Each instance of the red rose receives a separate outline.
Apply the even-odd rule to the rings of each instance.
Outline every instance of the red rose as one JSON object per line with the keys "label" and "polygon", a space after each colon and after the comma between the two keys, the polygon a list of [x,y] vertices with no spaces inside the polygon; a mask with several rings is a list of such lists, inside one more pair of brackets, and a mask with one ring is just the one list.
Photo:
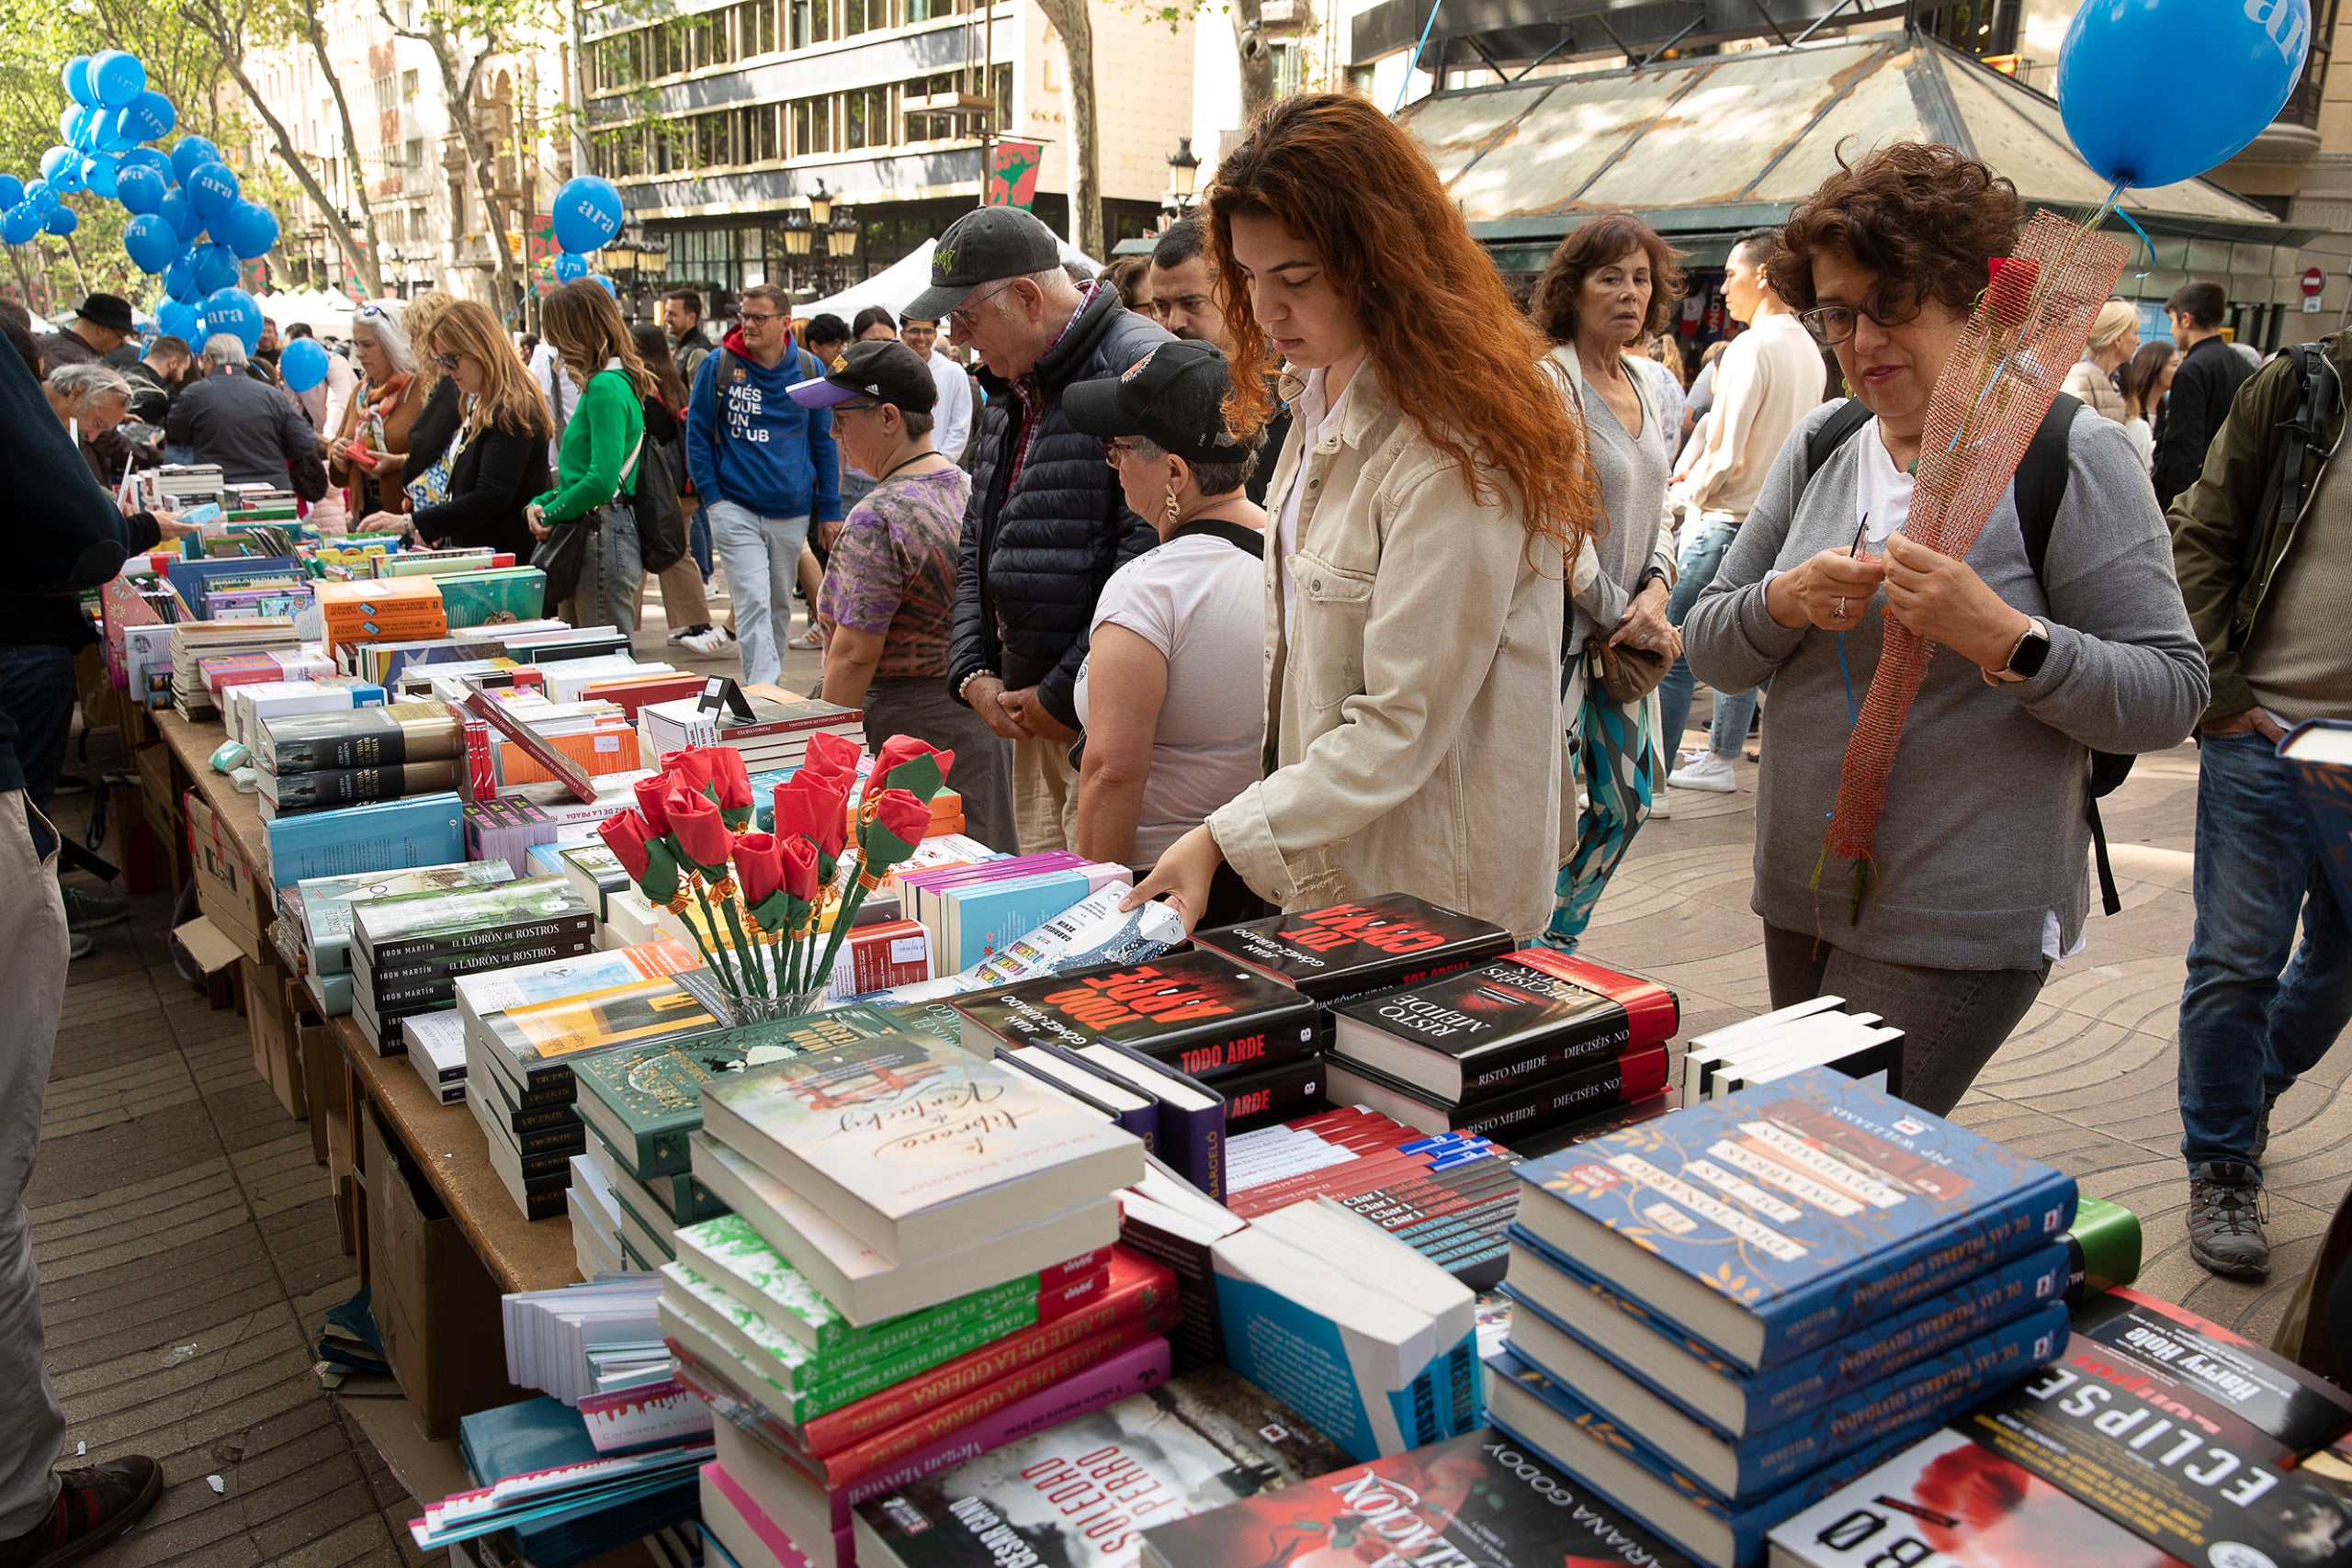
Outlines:
{"label": "red rose", "polygon": [[622,811],[598,824],[599,835],[639,890],[656,904],[667,904],[677,893],[678,867],[674,857],[660,835],[637,812]]}
{"label": "red rose", "polygon": [[863,755],[862,749],[854,741],[826,732],[817,732],[809,737],[802,770],[815,773],[820,777],[837,781],[843,785],[844,793],[854,784],[858,762]]}
{"label": "red rose", "polygon": [[667,818],[662,803],[672,781],[669,774],[662,773],[636,781],[633,786],[640,813],[653,834],[663,834],[669,830]]}
{"label": "red rose", "polygon": [[723,818],[730,828],[740,829],[750,823],[754,797],[741,754],[731,748],[712,748],[708,754],[712,766],[711,784]]}
{"label": "red rose", "polygon": [[775,831],[779,838],[803,837],[813,844],[823,860],[837,860],[848,841],[848,786],[810,771],[804,766],[775,789]]}
{"label": "red rose", "polygon": [[683,780],[674,779],[662,803],[671,831],[684,858],[708,872],[722,867],[729,859],[731,837],[716,804],[706,795],[687,786]]}
{"label": "red rose", "polygon": [[707,794],[717,768],[711,754],[717,748],[690,748],[666,756],[662,760],[663,772],[673,778],[684,780],[695,792]]}
{"label": "red rose", "polygon": [[872,801],[872,822],[860,832],[861,877],[871,877],[910,857],[932,824],[929,806],[905,790],[884,789]]}
{"label": "red rose", "polygon": [[863,799],[870,799],[883,788],[902,788],[926,802],[942,785],[954,761],[954,751],[937,750],[925,740],[900,733],[886,741],[878,753],[865,787]]}
{"label": "red rose", "polygon": [[2031,259],[2013,257],[1994,257],[1988,263],[1990,279],[1985,301],[1995,322],[2005,331],[2016,331],[2023,324],[2031,307],[2038,276],[2038,263]]}
{"label": "red rose", "polygon": [[770,833],[753,832],[740,835],[734,842],[732,858],[745,904],[756,909],[784,886],[784,860],[776,838]]}
{"label": "red rose", "polygon": [[778,848],[782,867],[782,884],[784,891],[791,897],[805,903],[814,901],[821,885],[815,848],[805,839],[791,839],[780,841]]}

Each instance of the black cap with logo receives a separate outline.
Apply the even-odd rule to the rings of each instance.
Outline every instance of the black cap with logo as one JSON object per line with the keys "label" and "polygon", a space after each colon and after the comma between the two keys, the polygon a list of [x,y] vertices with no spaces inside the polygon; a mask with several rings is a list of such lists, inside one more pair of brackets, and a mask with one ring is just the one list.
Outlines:
{"label": "black cap with logo", "polygon": [[1058,243],[1052,230],[1024,209],[993,206],[976,209],[956,220],[940,237],[932,256],[930,287],[905,306],[901,317],[940,322],[947,312],[961,306],[973,290],[989,282],[1047,271],[1062,265]]}
{"label": "black cap with logo", "polygon": [[[1107,438],[1141,435],[1161,449],[1196,464],[1240,462],[1251,451],[1228,434],[1218,409],[1230,387],[1225,355],[1213,344],[1193,340],[1159,344],[1122,376],[1070,385],[1063,389],[1060,403],[1065,417],[1079,433]],[[1197,395],[1186,400],[1196,417],[1181,417],[1173,408],[1175,388],[1198,381]],[[1196,416],[1204,406],[1208,412],[1205,423]]]}
{"label": "black cap with logo", "polygon": [[794,384],[786,389],[795,402],[807,409],[829,408],[861,398],[895,405],[903,412],[928,412],[936,404],[937,384],[929,367],[906,345],[894,338],[857,342],[837,359],[827,375]]}

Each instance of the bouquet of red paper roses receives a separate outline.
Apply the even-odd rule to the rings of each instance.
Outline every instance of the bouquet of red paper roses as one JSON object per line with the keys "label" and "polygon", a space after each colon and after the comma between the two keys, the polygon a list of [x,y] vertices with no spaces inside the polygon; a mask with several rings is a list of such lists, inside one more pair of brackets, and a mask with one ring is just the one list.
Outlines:
{"label": "bouquet of red paper roses", "polygon": [[[774,831],[750,831],[754,798],[741,754],[725,747],[691,749],[664,757],[660,774],[637,784],[638,806],[602,823],[599,834],[647,899],[678,916],[701,950],[705,964],[746,1013],[801,1011],[818,998],[859,908],[888,873],[912,854],[932,820],[929,801],[943,786],[954,756],[910,737],[896,736],[883,746],[861,793],[856,775],[861,749],[836,735],[811,736],[804,765],[774,792]],[[855,873],[820,955],[816,950],[852,835],[852,795],[855,794]]]}

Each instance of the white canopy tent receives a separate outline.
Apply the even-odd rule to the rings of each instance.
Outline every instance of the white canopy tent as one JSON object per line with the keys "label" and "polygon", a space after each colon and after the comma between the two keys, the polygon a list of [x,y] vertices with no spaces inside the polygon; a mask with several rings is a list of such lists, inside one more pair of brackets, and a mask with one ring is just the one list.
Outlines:
{"label": "white canopy tent", "polygon": [[258,297],[257,301],[266,316],[283,330],[297,321],[308,323],[318,334],[348,337],[356,307],[351,299],[337,289],[281,291]]}
{"label": "white canopy tent", "polygon": [[[811,317],[829,313],[851,322],[859,310],[874,305],[885,306],[895,316],[929,285],[931,260],[937,243],[928,238],[915,251],[880,273],[827,299],[793,308],[795,316]],[[1063,261],[1078,260],[1099,272],[1102,265],[1065,240],[1058,241]]]}

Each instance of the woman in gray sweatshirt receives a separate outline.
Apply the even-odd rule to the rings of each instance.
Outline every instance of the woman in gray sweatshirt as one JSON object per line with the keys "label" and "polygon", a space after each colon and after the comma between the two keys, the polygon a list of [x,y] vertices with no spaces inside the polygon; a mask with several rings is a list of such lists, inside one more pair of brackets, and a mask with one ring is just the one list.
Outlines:
{"label": "woman in gray sweatshirt", "polygon": [[[2080,947],[2087,908],[2087,752],[2158,750],[2186,739],[2206,702],[2207,671],[2175,581],[2167,530],[2120,426],[2093,416],[2067,428],[2065,484],[2039,573],[2029,555],[2012,488],[1961,561],[1902,536],[1919,446],[1936,382],[1996,258],[2012,248],[2020,217],[2013,186],[1947,148],[1902,143],[1873,152],[1828,178],[1792,215],[1770,270],[1774,289],[1828,347],[1872,415],[1806,475],[1808,442],[1843,404],[1817,411],[1785,446],[1719,572],[1683,626],[1690,667],[1717,690],[1772,683],[1758,805],[1753,907],[1765,921],[1767,975],[1775,1008],[1829,993],[1905,1031],[1903,1097],[1936,1113],[1949,1111],[2030,1005],[2052,963]],[[1886,615],[1937,645],[1894,756],[1863,897],[1823,851],[1854,717],[1879,662]]]}

